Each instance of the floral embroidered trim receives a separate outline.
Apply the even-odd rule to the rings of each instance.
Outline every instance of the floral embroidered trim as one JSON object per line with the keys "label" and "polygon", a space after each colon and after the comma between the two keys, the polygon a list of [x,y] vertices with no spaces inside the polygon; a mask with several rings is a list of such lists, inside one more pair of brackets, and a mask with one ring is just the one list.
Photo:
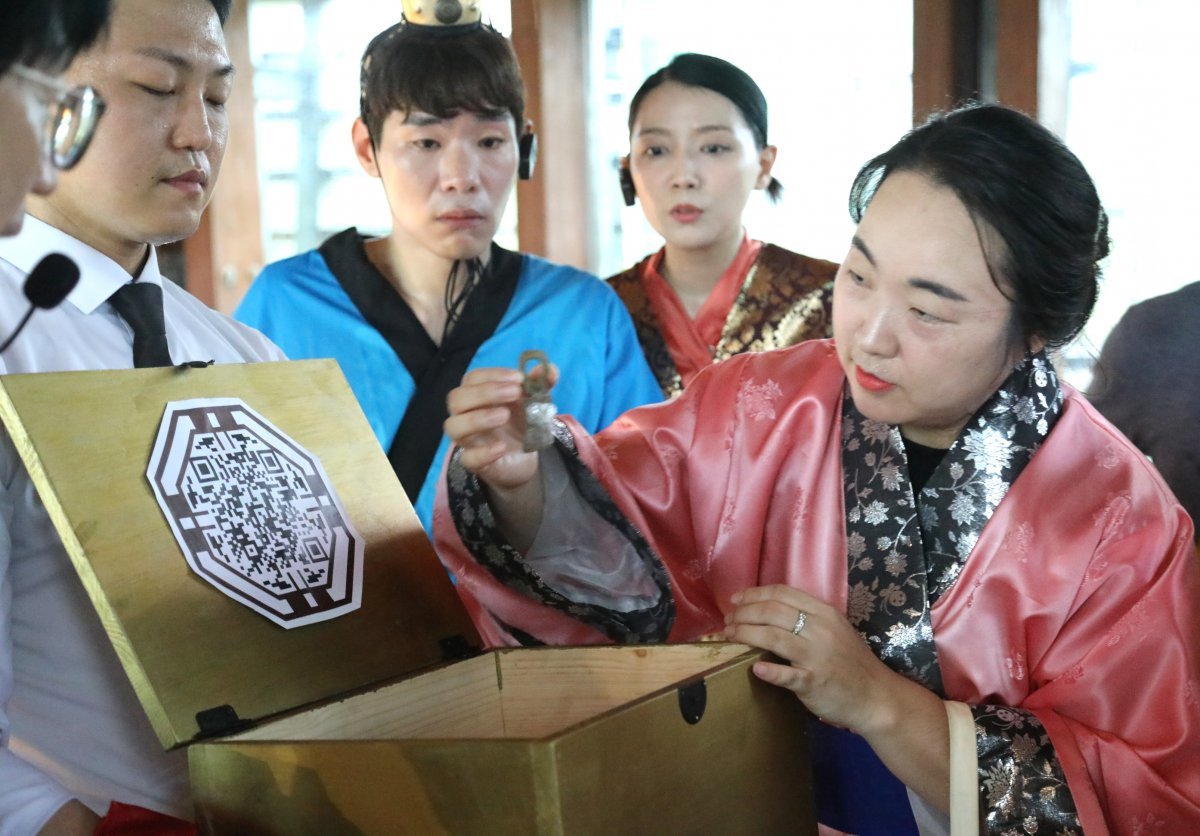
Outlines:
{"label": "floral embroidered trim", "polygon": [[[831,336],[831,310],[833,281],[838,267],[835,263],[803,256],[772,244],[765,244],[747,275],[725,323],[720,340],[714,351],[714,362],[748,351],[761,351],[790,346],[805,340]],[[684,387],[640,278],[646,259],[634,267],[607,279],[630,312],[642,350],[667,399],[679,394]]]}
{"label": "floral embroidered trim", "polygon": [[919,503],[932,604],[954,583],[982,529],[1061,414],[1063,397],[1056,375],[1043,353],[1028,357],[963,430],[941,465],[922,490]]}
{"label": "floral embroidered trim", "polygon": [[849,568],[847,618],[886,665],[941,695],[942,683],[932,633],[923,551],[901,437],[897,428],[865,418],[855,407],[847,389],[843,404],[843,469]]}
{"label": "floral embroidered trim", "polygon": [[1063,771],[1045,729],[1032,713],[1021,709],[985,705],[972,707],[976,725],[980,804],[986,812],[985,821],[987,833],[1028,835],[1041,834],[1082,834],[1083,830]]}
{"label": "floral embroidered trim", "polygon": [[667,346],[655,313],[639,276],[648,258],[637,265],[608,279],[608,283],[613,287],[629,312],[633,321],[637,338],[648,363],[657,380],[665,398],[670,398],[682,392],[683,383]]}
{"label": "floral embroidered trim", "polygon": [[[573,438],[562,422],[554,422],[555,441],[569,476],[582,497],[596,513],[634,547],[647,568],[652,580],[661,592],[655,605],[646,609],[620,612],[596,605],[574,602],[544,583],[538,573],[523,561],[518,551],[501,536],[481,482],[461,465],[461,450],[456,449],[448,465],[447,484],[450,511],[460,538],[478,563],[503,584],[526,597],[555,609],[603,633],[617,643],[632,644],[665,641],[674,623],[675,606],[667,570],[643,536],[620,512],[600,483],[580,460]],[[513,633],[509,633],[526,645],[541,641],[532,635]]]}
{"label": "floral embroidered trim", "polygon": [[848,553],[848,618],[880,658],[892,668],[942,695],[942,687],[929,610],[959,575],[982,530],[1061,413],[1063,397],[1056,376],[1044,353],[1027,356],[964,428],[922,490],[918,503],[913,493],[899,428],[865,418],[855,407],[847,386],[843,401],[842,441]]}
{"label": "floral embroidered trim", "polygon": [[764,244],[748,274],[729,314],[713,358],[717,361],[748,351],[764,351],[790,346],[809,339],[831,337],[831,315],[833,283],[838,267],[835,263],[800,255],[772,244]]}

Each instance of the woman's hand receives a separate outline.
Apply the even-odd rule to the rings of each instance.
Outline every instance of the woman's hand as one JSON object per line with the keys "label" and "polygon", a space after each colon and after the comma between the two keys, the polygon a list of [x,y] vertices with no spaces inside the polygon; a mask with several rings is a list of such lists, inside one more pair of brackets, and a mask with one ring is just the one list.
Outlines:
{"label": "woman's hand", "polygon": [[[503,490],[517,489],[529,482],[537,474],[537,453],[525,453],[523,446],[525,423],[521,372],[513,369],[485,368],[469,372],[458,387],[450,392],[447,398],[449,415],[444,424],[445,432],[452,442],[462,449],[461,463],[491,488]],[[557,369],[550,367],[550,385],[557,381]],[[540,367],[533,371],[540,374]]]}
{"label": "woman's hand", "polygon": [[[811,712],[829,724],[845,727],[865,737],[894,723],[895,704],[891,697],[900,681],[912,684],[880,661],[839,611],[799,589],[781,585],[750,588],[732,596],[735,608],[726,616],[726,638],[767,650],[791,663],[787,665],[761,661],[754,664],[754,672],[761,680],[792,690]],[[803,624],[797,633],[793,632],[803,612]]]}
{"label": "woman's hand", "polygon": [[[464,467],[476,475],[486,486],[490,505],[501,533],[519,551],[525,554],[531,546],[541,525],[544,500],[538,471],[539,465],[538,453],[524,451],[525,416],[522,386],[523,376],[520,371],[500,368],[474,370],[465,375],[461,385],[449,393],[447,400],[449,415],[444,425],[445,433],[462,451],[461,461]],[[530,374],[541,374],[545,368],[552,388],[557,379],[557,369],[552,365],[536,367]]]}
{"label": "woman's hand", "polygon": [[761,661],[754,664],[754,674],[766,682],[792,690],[812,713],[828,724],[840,726],[862,736],[893,774],[944,813],[949,810],[949,727],[942,699],[921,685],[893,671],[880,661],[841,612],[801,590],[782,585],[749,588],[731,597],[735,608],[726,618],[726,636],[731,640],[765,649],[790,662],[786,665]]}
{"label": "woman's hand", "polygon": [[879,660],[841,612],[801,590],[782,585],[749,588],[732,596],[734,608],[726,618],[726,635],[728,639],[768,650],[790,663],[755,662],[753,673],[766,682],[792,690],[812,713],[829,724],[843,727],[862,736],[893,774],[944,813],[949,810],[949,730],[945,708],[939,696],[892,670]]}

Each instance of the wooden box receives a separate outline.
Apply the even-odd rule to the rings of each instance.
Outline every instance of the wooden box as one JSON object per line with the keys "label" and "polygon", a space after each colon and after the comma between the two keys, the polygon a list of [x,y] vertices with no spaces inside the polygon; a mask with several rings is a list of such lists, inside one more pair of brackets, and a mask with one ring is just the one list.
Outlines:
{"label": "wooden box", "polygon": [[[249,834],[463,833],[814,833],[803,707],[788,692],[760,683],[749,670],[759,651],[724,643],[627,647],[545,648],[479,652],[477,635],[335,362],[302,361],[198,368],[0,376],[0,412],[163,746],[187,746],[197,817],[202,832]],[[319,459],[365,547],[360,608],[329,620],[287,630],[214,589],[189,567],[144,475],[166,404],[198,398],[238,398]]]}

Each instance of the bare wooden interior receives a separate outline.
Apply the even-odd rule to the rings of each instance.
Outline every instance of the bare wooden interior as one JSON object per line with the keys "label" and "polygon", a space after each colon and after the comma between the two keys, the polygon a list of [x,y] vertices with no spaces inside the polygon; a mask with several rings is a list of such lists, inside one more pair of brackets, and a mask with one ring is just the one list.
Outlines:
{"label": "bare wooden interior", "polygon": [[540,739],[686,679],[721,666],[752,650],[744,645],[720,643],[635,647],[550,648],[491,653],[272,722],[238,736],[238,740],[292,741],[297,740],[458,739]]}

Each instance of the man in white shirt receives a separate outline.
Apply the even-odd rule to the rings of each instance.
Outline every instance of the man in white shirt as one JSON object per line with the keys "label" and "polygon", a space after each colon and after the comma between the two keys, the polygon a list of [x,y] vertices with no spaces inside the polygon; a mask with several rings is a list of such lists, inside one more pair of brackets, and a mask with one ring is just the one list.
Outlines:
{"label": "man in white shirt", "polygon": [[[29,215],[19,236],[0,240],[0,338],[9,335],[29,307],[21,288],[26,275],[48,251],[64,252],[80,266],[80,282],[59,307],[36,312],[25,329],[0,358],[0,373],[127,368],[134,366],[135,335],[108,298],[129,283],[161,286],[167,354],[159,364],[192,361],[238,362],[283,359],[281,352],[262,335],[211,310],[160,275],[154,247],[194,233],[220,170],[227,130],[224,108],[233,75],[221,30],[231,0],[115,0],[109,31],[70,65],[64,79],[96,87],[108,105],[86,155],[50,195],[29,198]],[[0,833],[91,833],[113,800],[185,818],[192,817],[184,754],[163,752],[11,443],[5,433],[0,438]]]}

